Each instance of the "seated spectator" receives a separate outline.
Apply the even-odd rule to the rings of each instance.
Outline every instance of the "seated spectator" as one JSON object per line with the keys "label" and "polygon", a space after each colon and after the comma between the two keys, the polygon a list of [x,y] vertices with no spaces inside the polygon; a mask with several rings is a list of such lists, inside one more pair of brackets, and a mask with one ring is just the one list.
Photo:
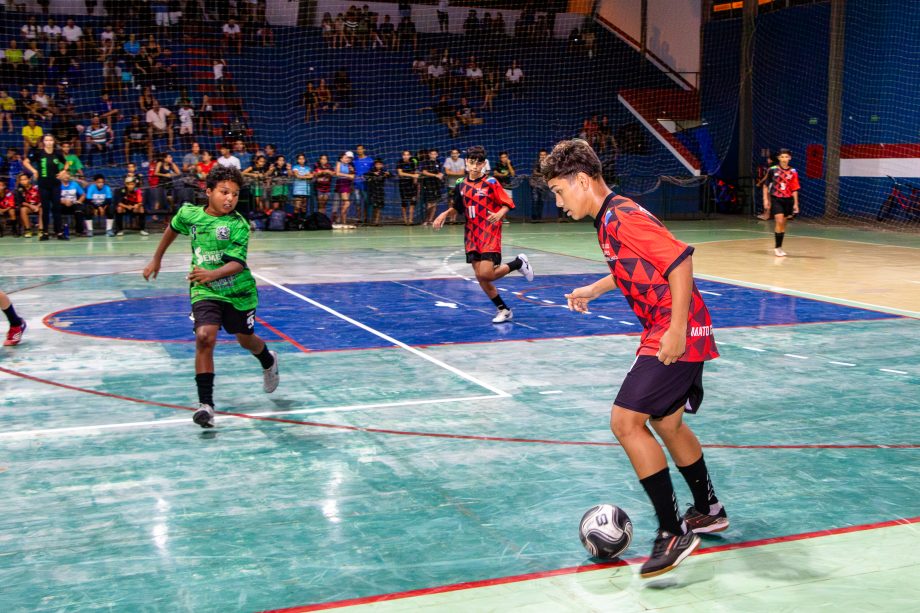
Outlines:
{"label": "seated spectator", "polygon": [[446,68],[441,62],[435,62],[428,65],[427,72],[429,89],[432,94],[433,95],[444,90],[444,84]]}
{"label": "seated spectator", "polygon": [[136,56],[140,53],[141,47],[140,43],[137,41],[136,34],[132,33],[128,37],[127,41],[125,41],[123,45],[123,50],[130,58],[134,58]]}
{"label": "seated spectator", "polygon": [[40,146],[40,142],[44,134],[42,127],[38,125],[34,116],[30,116],[21,131],[23,139],[23,145],[24,155],[27,156],[32,148],[37,148]]}
{"label": "seated spectator", "polygon": [[603,116],[598,127],[598,134],[597,139],[599,152],[605,152],[609,146],[615,149],[615,147],[611,125],[608,116]]}
{"label": "seated spectator", "polygon": [[37,18],[34,16],[30,16],[27,21],[20,29],[20,34],[24,42],[28,43],[32,41],[38,41],[42,32],[42,28],[37,23]]}
{"label": "seated spectator", "polygon": [[113,226],[114,222],[114,199],[112,190],[105,182],[105,176],[98,174],[93,177],[93,181],[86,189],[86,204],[84,216],[85,229],[84,236],[93,237],[93,222],[96,217],[105,219],[106,236],[114,236]]}
{"label": "seated spectator", "polygon": [[518,98],[521,94],[524,82],[524,74],[522,70],[518,65],[517,61],[513,60],[510,68],[506,72],[505,77],[509,87],[509,89],[512,93],[513,98]]}
{"label": "seated spectator", "polygon": [[459,132],[459,123],[456,116],[456,111],[453,106],[448,103],[447,96],[442,95],[437,103],[432,109],[440,122],[446,125],[449,131],[451,138],[455,138]]}
{"label": "seated spectator", "polygon": [[483,71],[477,64],[475,58],[471,58],[466,70],[467,83],[464,89],[467,92],[471,90],[479,92],[482,92],[483,88]]}
{"label": "seated spectator", "polygon": [[466,97],[462,97],[457,112],[457,118],[463,126],[478,125],[482,124],[483,122],[482,118],[477,117],[475,112],[470,105]]}
{"label": "seated spectator", "polygon": [[17,186],[14,195],[14,199],[20,212],[21,221],[24,231],[23,236],[28,239],[32,236],[30,215],[36,215],[38,219],[38,224],[39,234],[43,237],[47,236],[44,229],[43,220],[44,217],[41,197],[38,187],[32,184],[29,174],[22,172],[17,177]]}
{"label": "seated spectator", "polygon": [[199,142],[192,142],[190,152],[184,155],[182,159],[182,172],[186,174],[195,174],[197,165],[201,158],[201,148]]}
{"label": "seated spectator", "polygon": [[483,92],[483,102],[481,106],[482,109],[493,110],[493,102],[500,89],[500,80],[494,71],[490,71],[483,80],[482,86]]}
{"label": "seated spectator", "polygon": [[14,130],[13,128],[12,119],[14,113],[16,109],[16,101],[4,90],[0,90],[0,132],[2,132],[4,123],[8,126],[8,133],[12,134]]}
{"label": "seated spectator", "polygon": [[61,34],[63,41],[65,41],[70,49],[78,54],[82,52],[83,48],[83,31],[81,27],[77,25],[73,19],[68,19],[67,23],[62,29]]}
{"label": "seated spectator", "polygon": [[103,30],[99,35],[99,55],[97,60],[101,62],[105,62],[113,56],[115,52],[115,33],[111,25],[106,25]]}
{"label": "seated spectator", "polygon": [[585,119],[583,123],[583,127],[580,136],[593,147],[596,147],[598,130],[599,127],[597,114],[593,116]]}
{"label": "seated spectator", "polygon": [[160,106],[157,100],[154,99],[151,108],[147,111],[146,120],[148,127],[148,132],[151,143],[158,137],[167,136],[169,150],[173,152],[173,121],[174,123],[173,113],[168,109]]}
{"label": "seated spectator", "polygon": [[20,73],[24,71],[24,61],[23,50],[19,48],[15,38],[9,40],[9,47],[4,51],[4,55],[6,62],[15,73]]}
{"label": "seated spectator", "polygon": [[46,25],[41,28],[42,35],[41,37],[47,48],[55,48],[62,37],[62,28],[56,24],[54,18],[49,18]]}
{"label": "seated spectator", "polygon": [[138,105],[142,113],[146,113],[151,109],[153,105],[154,99],[151,88],[148,86],[142,89],[139,97],[138,98]]}
{"label": "seated spectator", "polygon": [[114,123],[120,119],[121,114],[115,103],[111,100],[108,92],[103,91],[97,104],[96,111],[102,121],[109,124]]}
{"label": "seated spectator", "polygon": [[262,47],[274,47],[275,43],[275,37],[273,29],[265,18],[258,26],[256,33],[256,37],[260,42]]}
{"label": "seated spectator", "polygon": [[73,180],[68,170],[64,170],[59,173],[60,185],[60,215],[72,215],[75,219],[75,226],[74,231],[78,233],[83,225],[85,206],[85,193],[83,187],[77,182]]}
{"label": "seated spectator", "polygon": [[131,123],[124,129],[124,142],[125,164],[130,163],[133,155],[138,153],[152,158],[152,141],[150,138],[148,128],[141,123],[139,115],[132,116]]}
{"label": "seated spectator", "polygon": [[398,50],[403,47],[411,44],[413,52],[417,51],[418,38],[416,26],[410,17],[404,17],[399,24],[397,28],[397,42],[396,49]]}
{"label": "seated spectator", "polygon": [[9,190],[6,182],[0,182],[0,224],[5,222],[15,227],[18,223],[16,202],[14,193]]}
{"label": "seated spectator", "polygon": [[333,102],[332,93],[328,88],[324,79],[320,79],[316,92],[319,105],[322,110],[329,110]]}
{"label": "seated spectator", "polygon": [[67,80],[71,77],[77,77],[80,66],[77,60],[75,53],[70,50],[66,42],[62,40],[59,42],[56,50],[52,52],[48,64],[48,70],[52,81],[56,81]]}
{"label": "seated spectator", "polygon": [[239,160],[241,168],[249,168],[252,164],[252,155],[246,148],[244,141],[241,139],[236,139],[234,142],[232,155]]}
{"label": "seated spectator", "polygon": [[28,44],[28,48],[23,52],[24,67],[29,73],[29,74],[34,76],[38,73],[43,72],[45,57],[43,52],[39,49],[37,41],[30,41]]}
{"label": "seated spectator", "polygon": [[235,47],[237,54],[241,53],[242,41],[242,34],[240,25],[232,17],[222,26],[223,38],[223,48],[228,49],[231,47]]}
{"label": "seated spectator", "polygon": [[126,176],[124,188],[118,191],[115,198],[115,222],[116,236],[124,236],[125,216],[129,214],[136,216],[139,226],[139,232],[141,236],[147,236],[146,225],[146,211],[144,205],[142,190],[138,186],[136,178],[132,176]]}
{"label": "seated spectator", "polygon": [[204,134],[205,132],[205,124],[207,124],[208,129],[212,129],[213,106],[208,95],[203,95],[202,102],[198,112],[198,132]]}
{"label": "seated spectator", "polygon": [[51,97],[47,94],[44,83],[36,86],[36,91],[32,96],[33,101],[35,104],[35,112],[40,115],[47,118],[51,114]]}
{"label": "seated spectator", "polygon": [[86,127],[84,134],[86,139],[87,157],[91,166],[94,165],[94,159],[95,157],[97,165],[100,161],[104,163],[110,162],[110,151],[112,150],[114,141],[114,135],[110,127],[106,124],[102,123],[99,115],[94,115],[91,120],[90,125]]}
{"label": "seated spectator", "polygon": [[220,145],[220,151],[221,155],[217,158],[217,163],[222,166],[227,166],[240,170],[241,168],[239,159],[231,155],[230,149],[226,144]]}

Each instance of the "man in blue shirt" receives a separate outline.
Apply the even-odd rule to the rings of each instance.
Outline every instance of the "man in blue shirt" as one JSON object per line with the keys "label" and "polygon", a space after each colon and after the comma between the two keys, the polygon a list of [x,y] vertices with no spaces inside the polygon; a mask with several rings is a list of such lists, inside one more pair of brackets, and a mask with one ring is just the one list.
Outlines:
{"label": "man in blue shirt", "polygon": [[374,163],[374,159],[366,154],[364,146],[360,144],[355,148],[356,156],[353,162],[355,170],[354,191],[354,200],[361,216],[361,223],[367,223],[372,219],[373,213],[368,199],[364,175],[373,168]]}

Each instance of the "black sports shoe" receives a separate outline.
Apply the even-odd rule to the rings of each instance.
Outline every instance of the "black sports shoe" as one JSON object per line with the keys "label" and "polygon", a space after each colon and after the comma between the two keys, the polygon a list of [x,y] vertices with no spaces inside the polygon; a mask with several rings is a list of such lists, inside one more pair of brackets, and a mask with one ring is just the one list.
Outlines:
{"label": "black sports shoe", "polygon": [[714,533],[726,530],[729,526],[729,521],[724,507],[715,515],[701,513],[691,504],[682,518],[693,532],[700,534]]}
{"label": "black sports shoe", "polygon": [[683,535],[673,535],[663,530],[654,543],[652,554],[641,567],[640,574],[641,578],[649,578],[663,574],[672,570],[677,566],[697,548],[701,542],[699,536],[690,531]]}

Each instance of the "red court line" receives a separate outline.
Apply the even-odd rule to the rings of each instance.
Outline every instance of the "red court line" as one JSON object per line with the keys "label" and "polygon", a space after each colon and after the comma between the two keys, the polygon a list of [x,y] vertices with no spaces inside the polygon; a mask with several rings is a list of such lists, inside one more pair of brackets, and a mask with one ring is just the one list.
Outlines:
{"label": "red court line", "polygon": [[260,317],[256,316],[256,320],[262,325],[274,333],[283,340],[288,342],[304,353],[309,353],[312,351],[294,339],[277,328],[273,326]]}
{"label": "red court line", "polygon": [[[601,569],[633,565],[644,561],[647,557],[639,557],[603,564],[592,564],[482,580],[371,596],[279,609],[266,610],[261,613],[302,613],[430,595],[526,581],[563,575],[577,574]],[[844,527],[722,545],[700,549],[691,555],[696,556],[732,550],[744,549],[779,543],[797,541],[882,528],[920,523],[920,516],[859,525]]]}
{"label": "red court line", "polygon": [[[621,447],[618,443],[603,441],[574,441],[444,433],[388,429],[316,422],[277,417],[259,416],[242,413],[215,410],[216,414],[255,420],[367,433],[434,438],[496,442],[540,444],[572,446]],[[765,445],[703,444],[703,448],[722,449],[762,449],[769,450],[812,449],[920,449],[920,444],[803,444]],[[78,392],[119,399],[136,403],[190,411],[195,408],[137,398],[75,386],[38,377],[0,366],[0,372],[32,381]]]}

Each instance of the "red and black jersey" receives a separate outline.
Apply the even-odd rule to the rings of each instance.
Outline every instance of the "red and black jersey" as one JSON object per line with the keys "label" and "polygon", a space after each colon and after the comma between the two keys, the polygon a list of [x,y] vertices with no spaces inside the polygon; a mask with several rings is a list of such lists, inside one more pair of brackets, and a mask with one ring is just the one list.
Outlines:
{"label": "red and black jersey", "polygon": [[0,200],[0,209],[4,210],[16,208],[16,204],[15,197],[13,192],[7,191],[4,196]]}
{"label": "red and black jersey", "polygon": [[122,192],[121,204],[134,205],[141,204],[143,201],[143,197],[142,190],[138,188],[133,189],[135,190],[130,191],[126,189]]}
{"label": "red and black jersey", "polygon": [[[659,220],[632,200],[610,194],[594,222],[598,232],[598,240],[616,284],[620,288],[643,327],[638,355],[657,355],[661,337],[670,327],[672,299],[667,277],[671,271],[692,254],[694,249],[674,237]],[[680,361],[697,362],[713,359],[719,356],[715,343],[710,315],[699,291],[693,283],[688,320],[686,350]]]}
{"label": "red and black jersey", "polygon": [[468,176],[459,181],[453,197],[453,207],[466,216],[465,235],[465,252],[501,253],[502,223],[489,223],[488,218],[492,213],[500,211],[503,206],[514,209],[513,200],[495,178],[485,176],[473,181]]}
{"label": "red and black jersey", "polygon": [[800,187],[797,170],[791,167],[784,169],[777,165],[769,168],[766,179],[770,195],[777,198],[792,198],[794,192],[799,191]]}
{"label": "red and black jersey", "polygon": [[39,190],[36,185],[31,185],[27,188],[24,188],[18,185],[15,191],[15,199],[18,206],[22,206],[24,204],[37,205],[41,204],[41,199]]}

